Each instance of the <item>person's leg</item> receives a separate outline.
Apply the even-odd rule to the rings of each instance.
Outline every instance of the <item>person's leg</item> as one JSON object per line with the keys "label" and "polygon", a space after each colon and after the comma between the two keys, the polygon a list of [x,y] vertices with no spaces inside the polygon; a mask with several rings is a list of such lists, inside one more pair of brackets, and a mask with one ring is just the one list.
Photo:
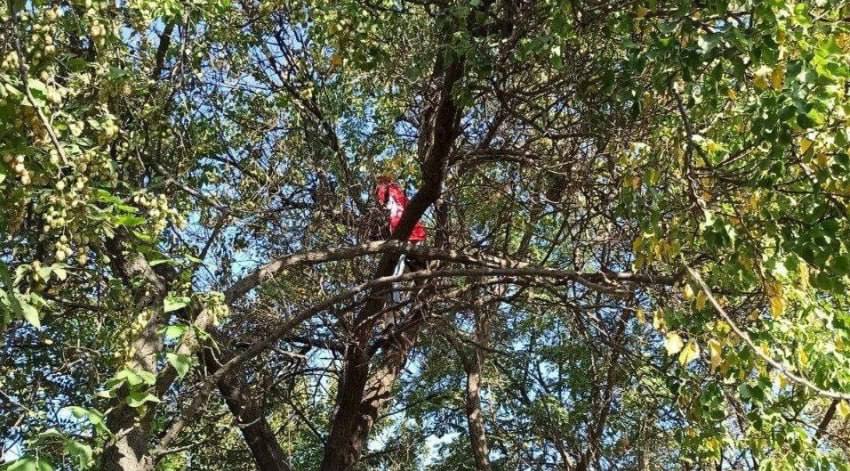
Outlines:
{"label": "person's leg", "polygon": [[404,272],[404,268],[406,260],[406,258],[405,254],[401,254],[399,258],[395,268],[393,274],[394,277],[399,276]]}
{"label": "person's leg", "polygon": [[[427,267],[425,261],[416,256],[412,256],[407,259],[407,264],[412,272],[423,270]],[[411,243],[414,245],[418,245],[421,244],[421,241],[412,241]]]}
{"label": "person's leg", "polygon": [[[401,254],[395,268],[393,273],[393,277],[399,276],[403,274],[405,266],[406,258],[405,254]],[[395,289],[400,285],[397,283],[393,283],[392,288],[392,301],[397,304],[401,302],[399,289]]]}

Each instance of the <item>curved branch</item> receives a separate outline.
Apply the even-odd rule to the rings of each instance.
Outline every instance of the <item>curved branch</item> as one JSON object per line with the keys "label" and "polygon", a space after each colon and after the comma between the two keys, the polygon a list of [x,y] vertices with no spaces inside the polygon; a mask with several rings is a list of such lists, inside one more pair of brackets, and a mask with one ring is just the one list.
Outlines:
{"label": "curved branch", "polygon": [[654,277],[627,272],[613,273],[584,272],[533,267],[506,267],[502,268],[484,268],[431,271],[427,270],[405,273],[398,276],[384,276],[362,283],[298,312],[274,330],[265,338],[256,342],[236,356],[223,364],[217,372],[206,377],[190,405],[184,408],[181,414],[164,435],[157,450],[167,449],[198,411],[218,381],[239,366],[267,349],[297,326],[314,315],[367,290],[407,281],[457,277],[490,277],[494,276],[521,277],[544,277],[587,284],[590,279],[595,283],[634,282],[665,284],[672,284],[676,280],[669,277]]}
{"label": "curved branch", "polygon": [[269,262],[235,283],[225,291],[225,300],[231,305],[249,292],[288,268],[304,265],[313,265],[331,261],[337,261],[371,254],[390,253],[411,255],[427,259],[466,263],[495,267],[529,267],[528,263],[516,261],[484,254],[470,254],[455,250],[448,250],[413,244],[396,240],[371,242],[352,246],[296,253]]}
{"label": "curved branch", "polygon": [[730,326],[733,332],[747,344],[753,351],[756,355],[791,381],[801,385],[811,390],[817,394],[829,398],[843,400],[850,400],[850,394],[821,388],[809,380],[801,376],[796,375],[788,370],[785,366],[764,353],[756,346],[747,333],[736,324],[718,302],[707,285],[698,273],[689,266],[685,265],[686,269],[690,275],[697,283],[702,290],[713,307]]}

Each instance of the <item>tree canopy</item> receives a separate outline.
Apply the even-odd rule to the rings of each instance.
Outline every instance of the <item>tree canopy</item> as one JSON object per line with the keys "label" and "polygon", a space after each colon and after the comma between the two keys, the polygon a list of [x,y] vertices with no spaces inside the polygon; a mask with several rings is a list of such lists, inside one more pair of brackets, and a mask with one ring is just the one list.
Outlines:
{"label": "tree canopy", "polygon": [[[842,470],[850,468],[850,153],[850,4],[844,1],[606,0],[136,0],[7,0],[0,17],[0,466],[4,471],[333,470],[693,469]],[[378,175],[391,175],[411,197],[393,233],[373,192]],[[422,245],[406,241],[420,219],[429,233]],[[402,257],[413,263],[401,274],[394,270]]]}

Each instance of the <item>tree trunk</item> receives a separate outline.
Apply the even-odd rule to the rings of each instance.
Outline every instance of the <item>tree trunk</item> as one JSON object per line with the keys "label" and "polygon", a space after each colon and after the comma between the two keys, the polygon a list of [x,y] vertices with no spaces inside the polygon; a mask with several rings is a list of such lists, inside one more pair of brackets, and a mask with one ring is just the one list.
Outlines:
{"label": "tree trunk", "polygon": [[[159,333],[162,321],[162,306],[167,290],[165,280],[155,273],[142,255],[126,256],[118,240],[112,240],[108,245],[113,262],[113,267],[121,276],[127,286],[132,288],[135,300],[133,313],[146,313],[149,317],[143,329],[132,341],[126,367],[145,371],[157,375],[157,357],[162,349],[162,339]],[[149,455],[149,439],[154,408],[131,408],[123,399],[127,392],[126,386],[120,390],[106,424],[115,436],[105,447],[103,457],[103,470],[108,471],[147,471],[153,469],[153,461]],[[146,409],[145,414],[138,414],[142,409]]]}
{"label": "tree trunk", "polygon": [[481,384],[481,371],[486,360],[487,353],[486,349],[490,341],[490,330],[488,312],[481,305],[481,297],[475,303],[475,337],[476,345],[473,353],[467,356],[460,351],[467,376],[465,406],[470,442],[477,471],[490,471],[489,451],[486,434],[486,430],[481,408],[480,392]]}
{"label": "tree trunk", "polygon": [[[354,340],[347,348],[343,364],[343,372],[337,396],[337,405],[321,467],[323,471],[351,470],[359,459],[381,407],[389,400],[391,388],[403,366],[420,328],[421,320],[414,322],[412,327],[390,339],[385,350],[382,364],[370,378],[369,372],[371,359],[370,346],[376,314],[386,305],[383,299],[371,292],[371,298],[355,318]],[[428,121],[428,139],[421,139],[420,151],[424,158],[422,169],[423,185],[410,201],[393,236],[397,240],[405,240],[425,210],[439,198],[448,155],[459,132],[460,111],[453,99],[452,88],[463,75],[463,63],[455,62],[445,65],[441,56],[435,63],[434,76],[443,79],[439,91],[439,103],[433,111],[426,112],[425,121]],[[383,257],[375,274],[375,278],[390,275],[398,257],[393,255]],[[413,313],[411,319],[421,314]]]}
{"label": "tree trunk", "polygon": [[589,425],[590,429],[586,448],[576,467],[576,471],[586,471],[597,460],[603,435],[611,409],[614,398],[614,389],[618,381],[616,371],[620,366],[619,361],[621,353],[626,347],[625,330],[628,319],[628,312],[623,312],[618,320],[617,329],[614,335],[614,342],[611,346],[612,350],[609,356],[605,381],[602,391],[596,394],[594,415],[595,423]]}
{"label": "tree trunk", "polygon": [[242,434],[247,444],[251,450],[257,469],[261,471],[288,471],[291,469],[288,464],[285,454],[278,441],[271,427],[262,414],[262,410],[255,414],[244,414],[245,420],[255,417],[249,423],[249,425],[242,428]]}
{"label": "tree trunk", "polygon": [[[218,388],[230,411],[236,420],[245,441],[251,452],[258,471],[290,471],[290,467],[286,456],[265,416],[262,397],[252,393],[250,385],[245,382],[242,371],[237,371],[232,374],[226,376],[217,382]],[[215,374],[223,363],[222,358],[217,358],[212,348],[206,347],[200,351],[199,355],[205,366],[208,374]],[[226,343],[223,339],[219,339],[220,344]]]}
{"label": "tree trunk", "polygon": [[819,440],[826,433],[830,423],[834,416],[838,405],[840,401],[838,399],[834,399],[830,404],[821,421],[816,431],[815,438]]}
{"label": "tree trunk", "polygon": [[472,361],[471,369],[467,371],[467,379],[465,408],[469,430],[470,442],[477,471],[491,471],[491,466],[489,460],[489,450],[487,442],[486,433],[480,403],[480,385],[481,381],[480,372],[480,364],[476,361]]}
{"label": "tree trunk", "polygon": [[422,323],[418,320],[405,332],[398,334],[385,349],[380,365],[369,375],[369,356],[360,349],[350,348],[351,354],[347,354],[344,368],[345,374],[338,393],[337,402],[338,406],[320,470],[326,471],[349,470],[358,462],[368,440],[368,435],[380,412],[391,398],[391,390],[404,366],[409,352],[415,343]]}
{"label": "tree trunk", "polygon": [[153,469],[153,463],[148,453],[148,443],[151,421],[150,414],[144,417],[138,417],[136,410],[124,405],[117,408],[114,413],[110,414],[108,420],[108,427],[117,437],[112,444],[104,450],[103,461],[103,470],[108,471],[149,471]]}
{"label": "tree trunk", "polygon": [[226,378],[218,383],[219,389],[227,404],[229,409],[236,419],[243,437],[251,452],[258,470],[263,471],[290,471],[287,458],[265,416],[262,405],[258,399],[249,397],[247,386],[235,376]]}
{"label": "tree trunk", "polygon": [[351,469],[362,452],[362,442],[359,438],[364,434],[360,429],[363,425],[359,419],[360,406],[367,381],[370,357],[359,345],[350,345],[347,349],[343,363],[343,376],[340,382],[336,400],[337,410],[334,417],[330,434],[327,441],[321,469],[326,471]]}

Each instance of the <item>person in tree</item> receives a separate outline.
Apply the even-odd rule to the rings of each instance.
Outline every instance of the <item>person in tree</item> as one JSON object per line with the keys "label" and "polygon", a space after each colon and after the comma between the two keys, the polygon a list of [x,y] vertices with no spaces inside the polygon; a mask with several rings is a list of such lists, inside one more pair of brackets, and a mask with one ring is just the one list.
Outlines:
{"label": "person in tree", "polygon": [[[377,177],[377,185],[375,191],[376,200],[379,205],[388,211],[388,221],[389,231],[391,235],[395,233],[407,204],[408,199],[404,191],[389,174],[382,174]],[[400,276],[404,269],[405,263],[414,271],[423,269],[425,265],[422,261],[412,257],[408,260],[402,253],[392,276]],[[415,244],[422,243],[426,238],[427,234],[425,228],[420,221],[417,221],[407,240]],[[393,298],[398,298],[396,293]]]}
{"label": "person in tree", "polygon": [[[408,199],[403,189],[387,174],[377,176],[376,199],[379,205],[388,211],[388,222],[390,234],[394,234],[408,201]],[[426,231],[421,222],[417,221],[412,231],[407,240],[414,243],[420,243],[426,239]]]}

